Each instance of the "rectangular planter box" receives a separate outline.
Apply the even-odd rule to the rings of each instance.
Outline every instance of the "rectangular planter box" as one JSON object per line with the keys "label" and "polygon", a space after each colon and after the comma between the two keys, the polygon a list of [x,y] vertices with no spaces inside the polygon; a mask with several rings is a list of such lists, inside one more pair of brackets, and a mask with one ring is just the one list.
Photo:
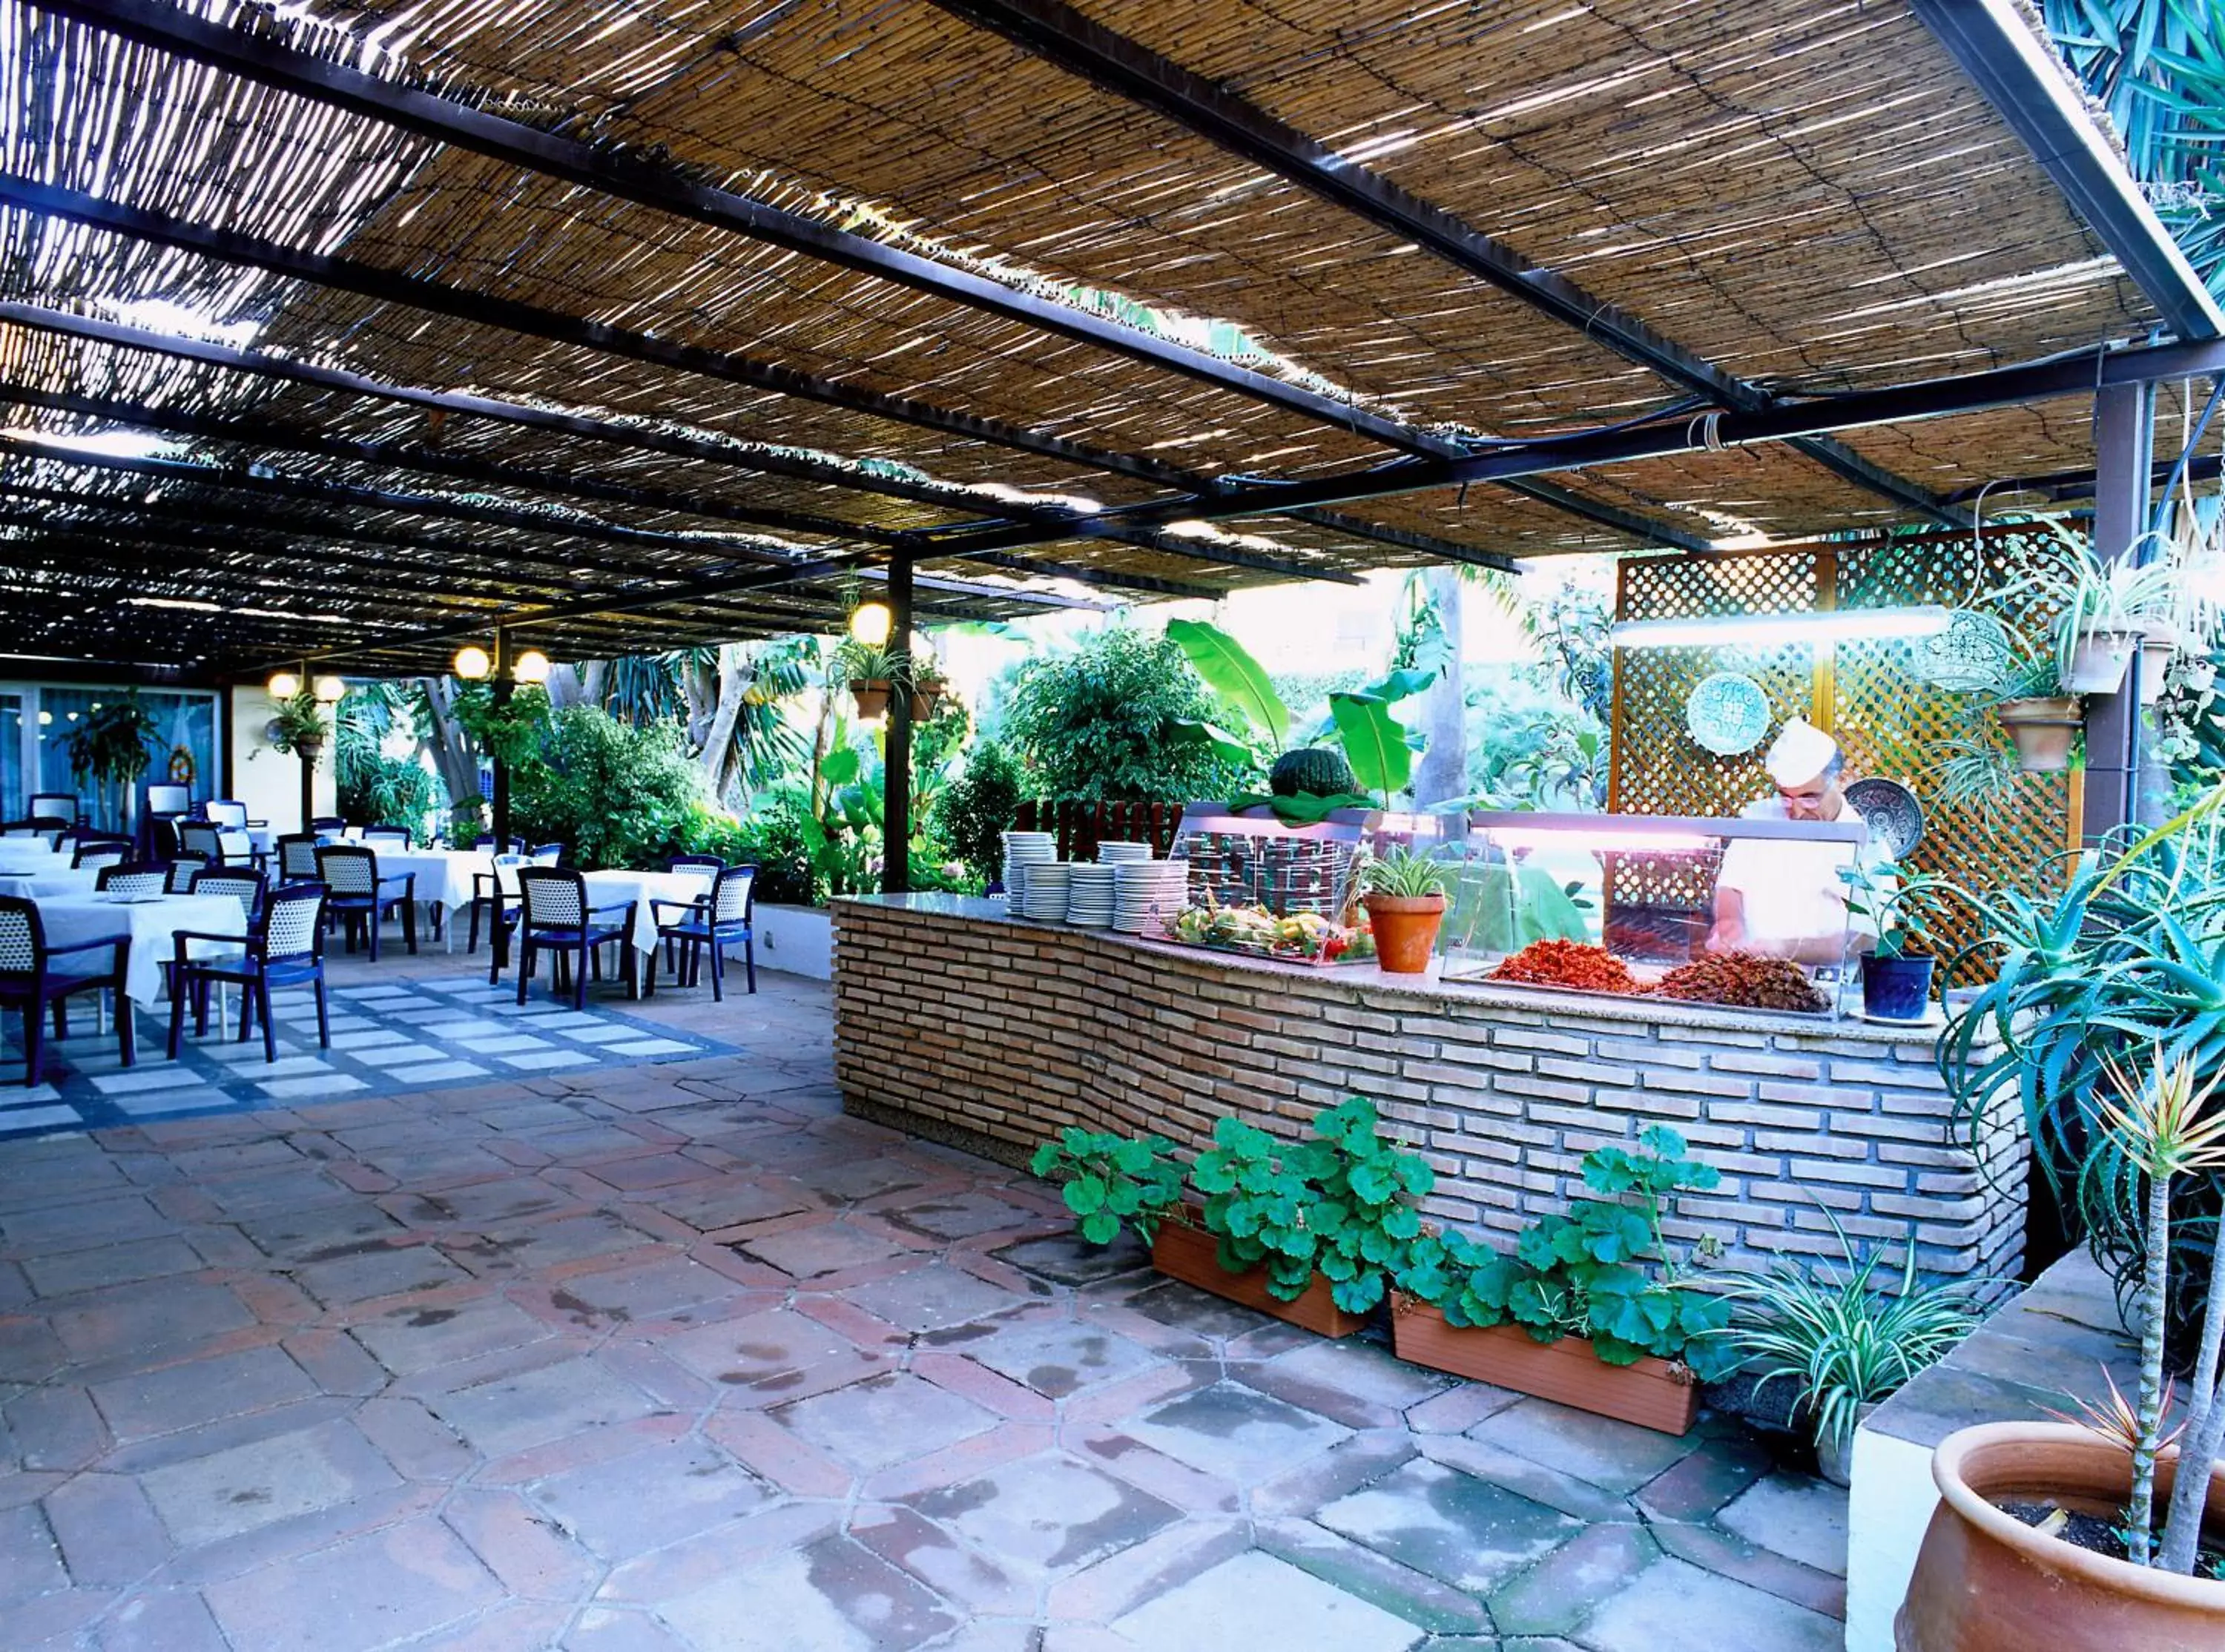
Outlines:
{"label": "rectangular planter box", "polygon": [[1284,1301],[1269,1294],[1265,1272],[1229,1273],[1219,1265],[1216,1237],[1201,1229],[1168,1221],[1158,1225],[1153,1248],[1153,1266],[1161,1274],[1328,1338],[1343,1338],[1361,1330],[1366,1317],[1347,1313],[1334,1305],[1328,1282],[1316,1275],[1302,1295],[1293,1301]]}
{"label": "rectangular planter box", "polygon": [[1683,1368],[1658,1358],[1645,1357],[1631,1366],[1609,1366],[1597,1358],[1588,1339],[1572,1337],[1546,1345],[1535,1341],[1522,1326],[1452,1327],[1438,1309],[1403,1299],[1393,1302],[1393,1345],[1398,1357],[1407,1361],[1678,1436],[1689,1430],[1696,1413],[1699,1390]]}

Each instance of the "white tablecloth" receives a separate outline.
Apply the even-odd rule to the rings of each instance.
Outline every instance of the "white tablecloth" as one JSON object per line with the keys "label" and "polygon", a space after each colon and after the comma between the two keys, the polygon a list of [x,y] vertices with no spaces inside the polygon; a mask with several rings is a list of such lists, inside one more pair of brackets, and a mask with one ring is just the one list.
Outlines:
{"label": "white tablecloth", "polygon": [[36,875],[70,869],[73,856],[55,851],[40,840],[25,839],[0,839],[0,874],[16,875]]}
{"label": "white tablecloth", "polygon": [[684,902],[703,898],[710,892],[710,880],[687,873],[600,870],[584,874],[590,906],[604,906],[625,901],[635,907],[631,939],[635,949],[644,953],[656,950],[656,915],[650,903],[655,901]]}
{"label": "white tablecloth", "polygon": [[73,870],[64,862],[59,862],[56,870],[22,872],[0,870],[0,896],[37,899],[71,896],[90,896],[96,892],[98,873],[98,869]]}
{"label": "white tablecloth", "polygon": [[[227,895],[165,896],[151,902],[127,902],[101,896],[41,899],[36,903],[49,946],[60,946],[115,934],[129,934],[131,942],[126,972],[126,995],[136,1003],[152,1005],[160,997],[163,984],[162,965],[173,956],[174,931],[186,930],[244,937],[247,925],[239,902]],[[101,968],[107,961],[94,951],[65,959],[65,966]],[[193,953],[205,956],[219,949],[204,943],[194,943]]]}
{"label": "white tablecloth", "polygon": [[415,875],[414,899],[453,911],[467,906],[473,896],[473,875],[491,871],[494,866],[490,851],[452,850],[390,851],[374,845],[381,878]]}

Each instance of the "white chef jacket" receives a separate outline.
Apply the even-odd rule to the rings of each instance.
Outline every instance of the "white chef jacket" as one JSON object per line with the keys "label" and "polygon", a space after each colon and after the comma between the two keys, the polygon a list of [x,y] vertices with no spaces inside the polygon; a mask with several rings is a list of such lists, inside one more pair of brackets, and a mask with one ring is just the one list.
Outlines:
{"label": "white chef jacket", "polygon": [[[1877,865],[1881,858],[1873,843],[1802,842],[1777,839],[1733,839],[1726,845],[1716,882],[1717,889],[1734,889],[1741,895],[1746,931],[1753,940],[1791,942],[1839,933],[1843,927],[1854,934],[1874,934],[1874,924],[1859,914],[1850,916],[1839,870],[1859,864]],[[1782,799],[1769,795],[1741,808],[1740,819],[1784,821],[1789,818]],[[1890,879],[1879,880],[1885,889],[1892,887]]]}

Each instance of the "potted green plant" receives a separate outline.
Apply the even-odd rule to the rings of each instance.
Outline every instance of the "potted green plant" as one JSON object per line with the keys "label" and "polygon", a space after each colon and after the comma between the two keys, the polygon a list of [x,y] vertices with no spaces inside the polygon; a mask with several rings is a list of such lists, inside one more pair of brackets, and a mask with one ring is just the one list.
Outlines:
{"label": "potted green plant", "polygon": [[1936,958],[1918,949],[1930,940],[1930,920],[1938,913],[1951,885],[1938,877],[1882,863],[1841,868],[1838,877],[1847,887],[1846,903],[1851,915],[1869,923],[1873,938],[1872,948],[1861,955],[1861,973],[1865,1015],[1878,1021],[1916,1022],[1929,1016]]}
{"label": "potted green plant", "polygon": [[318,759],[331,731],[324,708],[306,685],[298,693],[276,702],[276,712],[265,729],[270,745],[282,753],[297,756],[312,764]]}
{"label": "potted green plant", "polygon": [[836,671],[847,680],[859,718],[870,721],[885,717],[891,695],[901,687],[908,690],[911,676],[909,659],[902,650],[846,639],[837,652]]}
{"label": "potted green plant", "polygon": [[1419,1155],[1382,1136],[1373,1104],[1356,1096],[1316,1116],[1309,1139],[1292,1142],[1226,1116],[1189,1172],[1200,1203],[1184,1203],[1171,1145],[1160,1137],[1133,1139],[1071,1130],[1039,1148],[1031,1166],[1037,1174],[1062,1182],[1084,1240],[1107,1244],[1126,1225],[1151,1244],[1154,1267],[1163,1274],[1328,1337],[1347,1337],[1360,1329],[1423,1227],[1413,1203],[1434,1186],[1434,1174]]}
{"label": "potted green plant", "polygon": [[2176,644],[2182,578],[2177,558],[2169,554],[2143,561],[2135,554],[2104,561],[2095,551],[2090,536],[2051,517],[2039,523],[2049,531],[2046,539],[2028,545],[2020,554],[2013,579],[1987,596],[1999,604],[2021,604],[2054,615],[2057,672],[2063,693],[2108,694],[2118,693],[2133,658],[2150,646],[2160,645],[2165,660]]}
{"label": "potted green plant", "polygon": [[1426,1235],[1411,1246],[1398,1276],[1393,1317],[1393,1345],[1401,1358],[1670,1434],[1686,1433],[1697,1413],[1697,1382],[1726,1373],[1737,1361],[1720,1335],[1729,1322],[1729,1301],[1692,1288],[1663,1232],[1664,1220],[1678,1194],[1715,1187],[1721,1178],[1712,1168],[1691,1159],[1683,1136],[1657,1125],[1641,1133],[1635,1151],[1614,1145],[1596,1149],[1582,1160],[1583,1183],[1597,1195],[1532,1224],[1510,1255],[1450,1231]]}
{"label": "potted green plant", "polygon": [[83,713],[71,731],[66,746],[73,776],[80,782],[90,781],[104,790],[111,786],[121,786],[125,801],[126,816],[134,784],[150,765],[148,743],[160,737],[159,726],[140,703],[135,688],[112,702],[105,702]]}
{"label": "potted green plant", "polygon": [[1364,901],[1381,968],[1387,973],[1425,974],[1447,908],[1449,884],[1445,864],[1408,845],[1399,845],[1363,864],[1360,874]]}
{"label": "potted green plant", "polygon": [[2074,749],[2084,729],[2081,701],[2063,683],[2059,659],[2050,652],[2019,649],[2009,657],[1989,697],[1994,714],[2014,745],[2020,769],[2026,773],[2059,773],[2070,769]]}
{"label": "potted green plant", "polygon": [[1905,1246],[1900,1279],[1890,1292],[1872,1283],[1885,1251],[1877,1245],[1861,1256],[1833,1213],[1825,1209],[1844,1263],[1809,1266],[1781,1261],[1763,1271],[1722,1271],[1709,1279],[1734,1304],[1732,1322],[1721,1335],[1763,1387],[1784,1381],[1793,1384],[1793,1411],[1810,1423],[1822,1477],[1841,1486],[1848,1484],[1854,1432],[1876,1407],[1968,1336],[1984,1319],[1975,1282],[1928,1286],[1917,1282],[1915,1246]]}
{"label": "potted green plant", "polygon": [[932,661],[922,661],[916,665],[911,680],[910,696],[911,718],[915,724],[923,724],[934,716],[937,704],[948,692],[947,681]]}
{"label": "potted green plant", "polygon": [[2159,1043],[2140,1077],[2111,1066],[2097,1128],[2137,1179],[2130,1188],[2146,1237],[2145,1264],[2132,1313],[2140,1346],[2136,1396],[2127,1402],[2111,1381],[2109,1402],[2087,1408],[2087,1424],[1993,1423],[1950,1434],[1934,1452],[1933,1473],[1941,1492],[1895,1626],[1900,1652],[2024,1652],[2038,1644],[2074,1652],[2219,1648],[2225,1643],[2225,1480],[2216,1464],[2225,1440],[2225,1386],[2218,1380],[2225,1335],[2225,1244],[2213,1244],[2206,1304],[2184,1408],[2175,1416],[2165,1375],[2174,1182],[2183,1175],[2225,1170],[2225,1108],[2217,1104],[2218,1074],[2202,1079],[2191,1056],[2166,1054]]}

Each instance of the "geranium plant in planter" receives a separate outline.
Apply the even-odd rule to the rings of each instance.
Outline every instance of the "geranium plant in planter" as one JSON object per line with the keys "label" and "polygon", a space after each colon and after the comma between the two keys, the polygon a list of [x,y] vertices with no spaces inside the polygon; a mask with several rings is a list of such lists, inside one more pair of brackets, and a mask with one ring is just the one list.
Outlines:
{"label": "geranium plant in planter", "polygon": [[1070,1130],[1038,1149],[1032,1168],[1060,1182],[1086,1241],[1109,1244],[1126,1225],[1151,1244],[1154,1267],[1167,1275],[1327,1336],[1342,1337],[1360,1329],[1423,1228],[1413,1202],[1433,1187],[1434,1174],[1419,1155],[1382,1136],[1373,1104],[1357,1096],[1316,1116],[1310,1139],[1293,1143],[1230,1117],[1218,1121],[1212,1146],[1198,1155],[1189,1174],[1201,1203],[1184,1203],[1170,1144],[1157,1137],[1135,1138]]}
{"label": "geranium plant in planter", "polygon": [[2143,1077],[2111,1067],[2099,1127],[2135,1174],[2147,1250],[2133,1315],[2140,1346],[2136,1396],[2127,1402],[2110,1381],[2108,1403],[2087,1407],[2087,1424],[1987,1424],[1951,1434],[1935,1451],[1934,1476],[1943,1497],[1927,1529],[1895,1631],[1900,1652],[2020,1652],[2037,1644],[2073,1652],[2189,1652],[2225,1645],[2225,1479],[2215,1468],[2225,1438],[2225,1385],[2220,1385],[2221,1344],[2225,1342],[2225,1245],[2213,1245],[2207,1298],[2184,1408],[2175,1415],[2165,1375],[2174,1180],[2225,1168],[2225,1108],[2217,1104],[2218,1077],[2199,1081],[2193,1060],[2158,1054]]}
{"label": "geranium plant in planter", "polygon": [[1522,1235],[1512,1256],[1449,1231],[1427,1235],[1410,1247],[1393,1314],[1394,1347],[1404,1359],[1669,1433],[1686,1433],[1697,1412],[1697,1382],[1727,1372],[1738,1362],[1721,1336],[1731,1316],[1727,1301],[1692,1288],[1663,1235],[1663,1221],[1677,1194],[1715,1187],[1718,1173],[1689,1157],[1683,1137],[1657,1125],[1641,1134],[1636,1151],[1613,1145],[1594,1149],[1582,1162],[1585,1186],[1603,1197],[1576,1200],[1568,1212],[1543,1218]]}
{"label": "geranium plant in planter", "polygon": [[1364,899],[1381,968],[1387,973],[1421,974],[1427,971],[1448,902],[1448,877],[1445,864],[1411,847],[1398,846],[1382,857],[1366,861],[1360,872]]}

